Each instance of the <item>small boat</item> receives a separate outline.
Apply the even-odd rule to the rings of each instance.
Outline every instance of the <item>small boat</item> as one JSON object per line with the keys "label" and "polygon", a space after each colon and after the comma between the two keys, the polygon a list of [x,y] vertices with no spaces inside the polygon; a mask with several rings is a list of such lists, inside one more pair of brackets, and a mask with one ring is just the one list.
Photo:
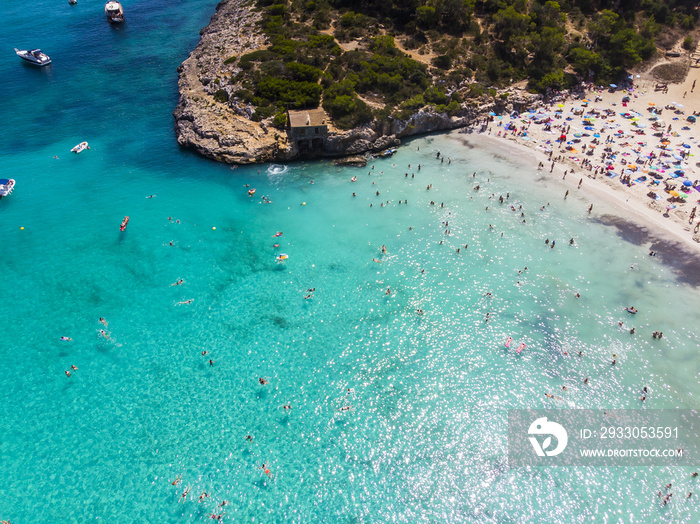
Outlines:
{"label": "small boat", "polygon": [[120,231],[125,231],[129,221],[129,216],[125,216],[120,226]]}
{"label": "small boat", "polygon": [[124,21],[124,15],[122,5],[118,1],[114,0],[109,0],[105,5],[105,13],[109,22],[112,23],[120,23]]}
{"label": "small boat", "polygon": [[15,184],[15,179],[0,179],[0,198],[7,196],[12,192]]}
{"label": "small boat", "polygon": [[68,2],[70,5],[74,5],[77,4],[77,0],[68,0]]}
{"label": "small boat", "polygon": [[86,149],[89,149],[88,141],[84,141],[72,148],[71,152],[77,153],[76,154],[81,152]]}
{"label": "small boat", "polygon": [[50,64],[51,60],[49,56],[44,53],[39,49],[29,50],[21,50],[14,48],[16,53],[20,58],[26,62],[34,65],[43,66]]}

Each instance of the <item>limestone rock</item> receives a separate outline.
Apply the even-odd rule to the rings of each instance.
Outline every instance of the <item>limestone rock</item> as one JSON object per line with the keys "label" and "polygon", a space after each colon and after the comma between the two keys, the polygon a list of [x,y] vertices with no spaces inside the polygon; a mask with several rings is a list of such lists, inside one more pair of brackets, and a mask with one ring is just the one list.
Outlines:
{"label": "limestone rock", "polygon": [[335,165],[348,166],[363,167],[367,165],[367,157],[360,155],[354,155],[350,156],[344,157],[337,159],[334,163]]}
{"label": "limestone rock", "polygon": [[[201,38],[197,46],[178,69],[179,101],[174,113],[177,141],[181,146],[190,148],[205,156],[221,162],[241,164],[290,160],[299,156],[296,145],[287,138],[287,132],[273,128],[271,118],[264,122],[253,122],[254,107],[231,97],[240,86],[232,84],[232,79],[240,70],[236,64],[240,56],[270,45],[257,26],[260,15],[249,0],[222,0],[218,5],[209,25],[200,32]],[[346,156],[381,150],[399,145],[402,137],[458,128],[471,125],[491,111],[502,112],[512,107],[519,110],[538,103],[541,97],[518,91],[494,102],[490,97],[480,106],[472,100],[461,105],[460,109],[451,115],[438,112],[435,108],[427,107],[415,112],[407,119],[388,118],[345,131],[329,126],[322,156]]]}

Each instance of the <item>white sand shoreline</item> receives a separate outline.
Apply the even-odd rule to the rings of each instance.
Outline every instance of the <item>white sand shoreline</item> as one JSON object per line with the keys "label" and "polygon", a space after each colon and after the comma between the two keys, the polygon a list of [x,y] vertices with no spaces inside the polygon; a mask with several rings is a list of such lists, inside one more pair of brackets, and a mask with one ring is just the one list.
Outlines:
{"label": "white sand shoreline", "polygon": [[[700,170],[696,165],[700,160],[700,123],[689,123],[685,119],[694,112],[700,112],[700,69],[692,67],[683,83],[668,86],[668,93],[655,92],[653,80],[636,80],[633,92],[590,91],[587,109],[595,108],[602,112],[608,109],[616,111],[610,119],[599,119],[594,122],[595,129],[580,138],[575,145],[580,151],[595,132],[600,135],[594,155],[586,155],[578,150],[571,152],[555,141],[561,132],[553,126],[570,125],[567,141],[577,131],[583,131],[580,115],[566,121],[574,107],[582,107],[581,100],[567,100],[549,110],[560,109],[562,117],[551,121],[552,131],[545,130],[543,125],[529,124],[526,119],[511,119],[506,115],[491,122],[487,132],[472,132],[464,138],[485,149],[495,149],[515,163],[527,162],[535,171],[542,162],[541,175],[561,185],[562,190],[586,199],[594,206],[590,217],[613,225],[623,230],[627,224],[644,233],[645,243],[660,247],[658,254],[661,260],[686,276],[693,285],[700,287],[700,234],[693,233],[696,225],[700,226],[700,191],[691,190],[684,203],[676,202],[677,208],[667,211],[669,194],[663,190],[664,180],[656,192],[663,198],[655,202],[646,194],[653,189],[646,185],[653,179],[630,186],[620,183],[620,177],[612,178],[581,166],[580,161],[586,159],[595,167],[606,166],[600,156],[605,146],[610,146],[616,155],[614,162],[624,165],[615,168],[618,172],[631,166],[642,167],[631,161],[636,158],[633,148],[642,148],[643,153],[670,154],[675,150],[689,153],[681,165],[685,177],[694,182],[700,179]],[[652,105],[663,110],[663,138],[670,141],[668,152],[657,149],[661,139],[652,135],[655,131],[647,121]],[[503,126],[509,122],[527,131],[527,138],[506,132]],[[636,121],[618,116],[624,111],[640,115]],[[552,150],[552,160],[559,158],[550,174],[552,162],[544,149],[545,145]],[[688,219],[691,211],[697,205],[699,213],[692,222]],[[633,178],[651,174],[645,169],[635,171]],[[631,96],[626,108],[622,106],[622,97]],[[613,143],[603,144],[607,137],[616,137]],[[617,129],[622,129],[626,138],[617,137]],[[607,208],[602,214],[595,204],[600,204]],[[670,181],[679,186],[682,178]],[[666,177],[678,167],[671,167]],[[667,132],[669,123],[673,129],[672,133]],[[691,94],[694,82],[698,84]],[[642,129],[645,134],[635,134]]]}
{"label": "white sand shoreline", "polygon": [[[649,207],[644,200],[623,190],[619,190],[605,181],[600,174],[596,179],[589,177],[589,171],[577,171],[562,180],[563,172],[572,168],[571,164],[560,162],[550,175],[548,167],[541,169],[542,175],[563,187],[562,191],[569,190],[587,198],[594,206],[591,217],[599,216],[595,203],[606,203],[609,209],[616,209],[619,217],[649,231],[652,235],[664,240],[674,240],[696,255],[700,255],[700,244],[692,240],[691,227],[677,219],[666,217]],[[538,162],[547,162],[547,155],[522,143],[477,132],[468,135],[468,140],[485,149],[497,149],[513,162],[520,163],[526,160],[533,170],[537,168]],[[583,177],[582,187],[577,190],[578,182]]]}

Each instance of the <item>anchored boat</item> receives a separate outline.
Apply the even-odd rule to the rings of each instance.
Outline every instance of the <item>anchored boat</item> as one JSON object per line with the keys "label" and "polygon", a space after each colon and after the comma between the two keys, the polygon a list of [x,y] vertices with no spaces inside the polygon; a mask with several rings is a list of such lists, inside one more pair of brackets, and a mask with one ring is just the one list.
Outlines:
{"label": "anchored boat", "polygon": [[43,66],[50,64],[51,60],[49,56],[44,53],[39,49],[29,50],[20,50],[15,47],[15,52],[20,58],[26,62],[34,65]]}
{"label": "anchored boat", "polygon": [[105,5],[105,13],[109,22],[112,23],[120,23],[124,21],[124,14],[122,6],[119,1],[113,0],[109,0]]}
{"label": "anchored boat", "polygon": [[15,183],[15,179],[0,179],[0,198],[7,196],[13,191]]}

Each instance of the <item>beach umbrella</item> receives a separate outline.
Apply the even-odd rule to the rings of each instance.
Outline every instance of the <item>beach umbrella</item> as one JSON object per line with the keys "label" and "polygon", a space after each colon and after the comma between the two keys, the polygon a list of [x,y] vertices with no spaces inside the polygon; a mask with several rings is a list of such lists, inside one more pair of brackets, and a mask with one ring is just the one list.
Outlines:
{"label": "beach umbrella", "polygon": [[687,121],[692,123],[696,122],[696,117],[691,115],[687,117]]}
{"label": "beach umbrella", "polygon": [[595,133],[594,132],[593,137],[598,138],[602,135],[599,135],[601,134]]}
{"label": "beach umbrella", "polygon": [[688,150],[691,146],[688,144],[683,144],[684,149],[685,148],[688,148]]}
{"label": "beach umbrella", "polygon": [[489,112],[489,114],[488,112],[489,116],[496,116],[496,113],[494,112]]}
{"label": "beach umbrella", "polygon": [[674,105],[679,108],[683,108],[684,106],[684,105],[679,103],[675,103]]}
{"label": "beach umbrella", "polygon": [[669,191],[669,195],[670,194],[675,197],[678,197],[679,195],[680,194],[676,191],[674,190],[670,190],[672,191]]}
{"label": "beach umbrella", "polygon": [[612,88],[617,88],[617,85],[615,84],[610,84],[608,85]]}
{"label": "beach umbrella", "polygon": [[673,158],[680,162],[681,161],[683,160],[683,156],[682,158],[681,156],[677,154],[672,154]]}
{"label": "beach umbrella", "polygon": [[630,101],[630,97],[628,96],[624,96],[622,100],[624,102],[628,102]]}
{"label": "beach umbrella", "polygon": [[651,106],[655,106],[655,103],[653,102],[651,102],[647,105]]}
{"label": "beach umbrella", "polygon": [[558,104],[557,106],[561,108],[565,107],[564,106],[564,104]]}
{"label": "beach umbrella", "polygon": [[684,186],[688,187],[692,187],[693,184],[692,181],[688,180],[685,180],[683,183]]}

